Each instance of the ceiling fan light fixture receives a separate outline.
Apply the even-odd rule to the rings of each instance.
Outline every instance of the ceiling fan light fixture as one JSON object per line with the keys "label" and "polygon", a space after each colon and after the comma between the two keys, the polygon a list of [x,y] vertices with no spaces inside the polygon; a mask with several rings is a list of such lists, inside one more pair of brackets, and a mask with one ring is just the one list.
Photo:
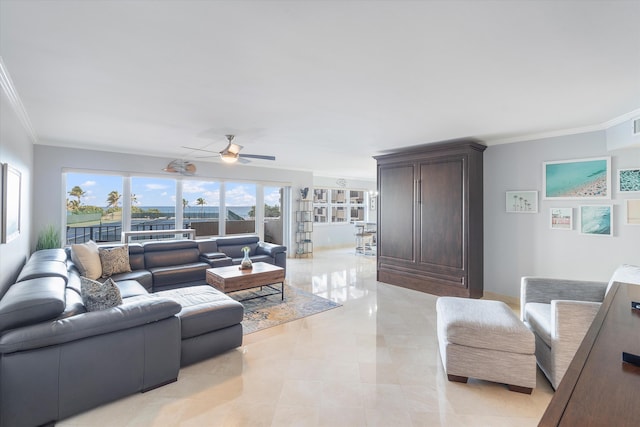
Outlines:
{"label": "ceiling fan light fixture", "polygon": [[238,161],[238,155],[237,153],[227,152],[221,152],[220,155],[222,161],[226,163],[234,163]]}

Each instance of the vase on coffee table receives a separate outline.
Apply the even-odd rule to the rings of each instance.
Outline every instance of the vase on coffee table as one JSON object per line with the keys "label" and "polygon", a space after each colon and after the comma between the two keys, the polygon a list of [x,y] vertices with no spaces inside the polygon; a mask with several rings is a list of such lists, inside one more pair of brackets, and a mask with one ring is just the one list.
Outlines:
{"label": "vase on coffee table", "polygon": [[249,256],[250,249],[247,247],[243,247],[242,250],[244,254],[244,256],[240,264],[240,269],[252,269],[252,262]]}

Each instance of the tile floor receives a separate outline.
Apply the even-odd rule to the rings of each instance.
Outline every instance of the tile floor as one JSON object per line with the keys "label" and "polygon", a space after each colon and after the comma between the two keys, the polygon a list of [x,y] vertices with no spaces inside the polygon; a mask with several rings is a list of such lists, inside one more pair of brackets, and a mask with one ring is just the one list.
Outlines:
{"label": "tile floor", "polygon": [[466,384],[448,382],[441,365],[436,338],[435,296],[380,283],[375,280],[375,257],[355,255],[352,248],[315,252],[313,258],[288,260],[287,280],[290,284],[338,302],[344,306],[317,315],[245,336],[242,347],[198,364],[182,369],[177,382],[146,393],[131,396],[60,422],[59,426],[391,426],[536,426],[552,396],[552,388],[539,371],[537,385],[532,395],[510,392],[504,385],[474,380]]}

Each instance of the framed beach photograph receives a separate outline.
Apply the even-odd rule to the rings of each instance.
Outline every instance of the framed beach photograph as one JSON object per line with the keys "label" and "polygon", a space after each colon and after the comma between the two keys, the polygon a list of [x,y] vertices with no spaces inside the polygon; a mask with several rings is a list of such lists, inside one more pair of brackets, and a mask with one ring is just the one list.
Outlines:
{"label": "framed beach photograph", "polygon": [[543,199],[571,200],[576,199],[611,199],[611,188],[610,157],[543,162]]}
{"label": "framed beach photograph", "polygon": [[640,225],[640,199],[626,199],[626,225]]}
{"label": "framed beach photograph", "polygon": [[506,213],[538,213],[538,191],[530,191],[506,191]]}
{"label": "framed beach photograph", "polygon": [[20,215],[21,193],[21,172],[6,163],[2,165],[2,202],[1,209],[2,213],[0,231],[1,234],[0,239],[0,243],[6,243],[12,240],[18,236],[20,232]]}
{"label": "framed beach photograph", "polygon": [[569,207],[560,207],[558,208],[550,208],[550,229],[567,230],[573,230],[573,208]]}
{"label": "framed beach photograph", "polygon": [[613,209],[612,205],[584,205],[579,207],[580,213],[580,233],[590,235],[609,236],[613,235],[612,209]]}
{"label": "framed beach photograph", "polygon": [[617,188],[618,192],[640,192],[640,168],[630,168],[628,169],[618,169],[617,180]]}

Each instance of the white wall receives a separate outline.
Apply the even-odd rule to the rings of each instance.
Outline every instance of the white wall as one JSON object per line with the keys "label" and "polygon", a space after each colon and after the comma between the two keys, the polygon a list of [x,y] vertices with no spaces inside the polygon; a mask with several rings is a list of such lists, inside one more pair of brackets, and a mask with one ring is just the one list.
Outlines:
{"label": "white wall", "polygon": [[[622,263],[640,265],[640,226],[624,225],[625,198],[640,199],[640,193],[630,194],[617,194],[615,182],[618,168],[640,167],[640,148],[631,148],[607,151],[607,138],[604,131],[487,147],[484,155],[484,290],[511,296],[519,296],[520,276],[533,275],[607,281],[616,267]],[[542,200],[542,163],[547,161],[575,159],[611,156],[613,196],[611,200],[586,200],[548,201]],[[581,235],[578,230],[578,206],[589,204],[610,204],[614,205],[613,237]],[[505,192],[509,190],[539,190],[539,214],[505,214]],[[549,211],[550,207],[573,207],[574,227],[572,231],[551,230],[549,226]]]}
{"label": "white wall", "polygon": [[[611,127],[606,130],[607,145],[607,149],[612,150],[634,147],[640,147],[640,134],[636,135],[633,134],[633,119],[632,119]],[[640,111],[637,116],[640,117]]]}
{"label": "white wall", "polygon": [[0,114],[0,163],[7,163],[20,171],[22,180],[21,205],[20,213],[21,233],[17,238],[5,244],[0,244],[0,296],[4,288],[14,282],[22,266],[30,254],[31,247],[36,245],[32,241],[31,221],[32,191],[33,185],[32,181],[33,145],[28,133],[22,125],[4,90],[1,95]]}
{"label": "white wall", "polygon": [[[50,224],[61,225],[63,220],[64,200],[61,172],[66,168],[137,175],[142,174],[159,177],[180,179],[179,175],[162,172],[163,168],[173,159],[98,151],[40,145],[36,145],[34,149],[35,184],[34,201],[35,210],[34,219],[34,229],[39,230]],[[311,172],[306,172],[249,166],[245,165],[204,162],[196,162],[197,170],[197,178],[208,179],[231,179],[268,182],[292,187],[294,201],[299,187],[312,187],[313,178]],[[291,214],[291,226],[293,227],[295,219]],[[290,241],[287,248],[293,248]],[[289,249],[289,254],[294,253]]]}
{"label": "white wall", "polygon": [[[355,246],[355,229],[353,224],[349,223],[344,223],[340,224],[314,224],[313,239],[314,249],[324,249],[348,246]],[[371,191],[376,191],[376,180],[359,180],[344,178],[343,187],[336,182],[341,178],[332,177],[314,176],[313,181],[313,188],[341,188]],[[369,222],[376,222],[376,215],[375,211],[369,211]],[[312,194],[308,197],[312,198]]]}

